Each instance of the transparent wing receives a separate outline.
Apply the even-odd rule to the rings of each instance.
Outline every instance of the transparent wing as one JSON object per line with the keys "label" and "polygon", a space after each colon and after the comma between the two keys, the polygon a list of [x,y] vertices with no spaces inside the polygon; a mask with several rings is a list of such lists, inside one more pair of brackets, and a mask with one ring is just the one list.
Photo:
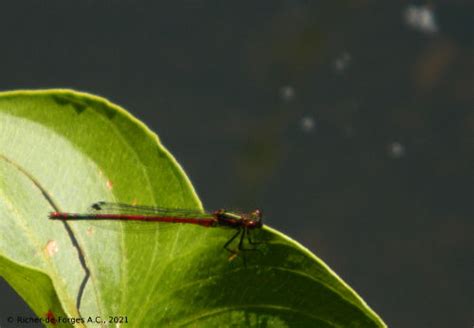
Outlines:
{"label": "transparent wing", "polygon": [[154,216],[182,217],[191,218],[212,217],[212,214],[203,210],[172,208],[168,208],[144,205],[136,205],[120,203],[100,201],[91,205],[90,210],[90,214],[101,214],[105,213],[114,214],[132,214]]}
{"label": "transparent wing", "polygon": [[143,205],[136,205],[120,203],[100,201],[91,205],[88,211],[75,219],[73,214],[65,220],[71,222],[81,222],[80,224],[88,227],[88,232],[92,232],[96,229],[103,229],[117,231],[127,231],[139,233],[146,233],[176,229],[179,226],[185,223],[157,222],[153,222],[136,220],[118,219],[110,219],[98,218],[97,215],[112,214],[117,214],[153,217],[172,217],[198,219],[205,219],[214,218],[211,213],[201,210],[189,209],[167,208]]}

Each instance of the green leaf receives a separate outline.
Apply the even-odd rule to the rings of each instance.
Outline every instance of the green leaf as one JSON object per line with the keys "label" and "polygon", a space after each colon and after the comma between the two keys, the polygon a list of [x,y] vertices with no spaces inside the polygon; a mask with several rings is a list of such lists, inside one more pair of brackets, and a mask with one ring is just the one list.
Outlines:
{"label": "green leaf", "polygon": [[[322,262],[301,245],[268,227],[261,230],[256,239],[266,240],[260,251],[247,255],[247,267],[240,257],[232,261],[222,247],[236,231],[229,229],[172,224],[157,224],[154,229],[139,233],[124,222],[101,222],[94,225],[87,221],[65,223],[47,219],[50,211],[84,212],[94,202],[105,200],[170,207],[201,209],[201,204],[183,170],[150,130],[121,108],[99,97],[67,90],[0,92],[0,228],[5,231],[0,240],[1,275],[14,287],[39,317],[49,310],[70,317],[90,317],[126,316],[130,327],[182,326],[205,327],[237,326],[384,327],[384,323],[363,301],[359,296]],[[81,308],[77,309],[77,299],[85,275],[89,275],[81,300]]]}
{"label": "green leaf", "polygon": [[[61,317],[66,317],[50,278],[43,273],[27,267],[23,267],[0,256],[0,276],[4,277],[13,287],[29,304],[31,308],[36,309],[39,317],[44,320],[43,324],[47,326],[66,327],[73,327],[68,323],[60,323],[47,321],[47,319],[57,319]],[[12,316],[13,322],[8,322],[20,326],[25,325],[18,321],[17,317]]]}

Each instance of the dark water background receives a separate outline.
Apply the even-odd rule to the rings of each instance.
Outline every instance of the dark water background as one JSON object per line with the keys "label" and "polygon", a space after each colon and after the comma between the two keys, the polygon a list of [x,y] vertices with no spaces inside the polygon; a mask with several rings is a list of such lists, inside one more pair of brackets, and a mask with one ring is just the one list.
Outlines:
{"label": "dark water background", "polygon": [[[474,323],[474,205],[474,100],[473,1],[464,1],[288,1],[217,1],[189,0],[176,2],[144,1],[49,1],[11,1],[2,3],[0,25],[0,89],[67,87],[98,94],[118,103],[149,125],[183,166],[206,207],[264,208],[268,224],[285,232],[316,253],[350,284],[391,327],[471,327]],[[0,316],[31,313],[6,284],[2,282]]]}

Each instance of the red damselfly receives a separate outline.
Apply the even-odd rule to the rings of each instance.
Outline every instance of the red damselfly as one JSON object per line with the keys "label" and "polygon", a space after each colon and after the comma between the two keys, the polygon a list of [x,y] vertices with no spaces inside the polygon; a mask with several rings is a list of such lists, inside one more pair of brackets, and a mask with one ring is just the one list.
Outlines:
{"label": "red damselfly", "polygon": [[[85,220],[94,221],[103,220],[114,221],[170,223],[188,224],[199,225],[205,227],[214,227],[231,228],[236,230],[235,234],[222,246],[231,254],[229,259],[232,260],[242,251],[258,250],[255,247],[251,248],[244,248],[244,241],[247,240],[249,244],[254,246],[260,243],[253,241],[250,234],[253,230],[262,228],[263,224],[262,219],[262,211],[258,209],[248,213],[221,209],[210,212],[203,211],[156,207],[152,206],[135,205],[102,201],[92,204],[90,213],[78,213],[56,212],[50,213],[50,219],[66,221],[78,221]],[[239,237],[238,248],[230,248],[230,244]]]}

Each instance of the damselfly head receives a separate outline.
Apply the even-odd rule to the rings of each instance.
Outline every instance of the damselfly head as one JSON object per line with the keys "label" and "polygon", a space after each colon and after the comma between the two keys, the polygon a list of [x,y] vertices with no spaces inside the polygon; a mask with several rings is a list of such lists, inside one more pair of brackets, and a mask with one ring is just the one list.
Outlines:
{"label": "damselfly head", "polygon": [[256,209],[250,214],[252,214],[252,218],[260,220],[263,218],[263,214],[262,210],[258,209]]}
{"label": "damselfly head", "polygon": [[247,225],[250,228],[260,228],[263,226],[262,217],[263,219],[263,214],[261,210],[259,209],[255,209],[254,211],[250,213],[250,219]]}

